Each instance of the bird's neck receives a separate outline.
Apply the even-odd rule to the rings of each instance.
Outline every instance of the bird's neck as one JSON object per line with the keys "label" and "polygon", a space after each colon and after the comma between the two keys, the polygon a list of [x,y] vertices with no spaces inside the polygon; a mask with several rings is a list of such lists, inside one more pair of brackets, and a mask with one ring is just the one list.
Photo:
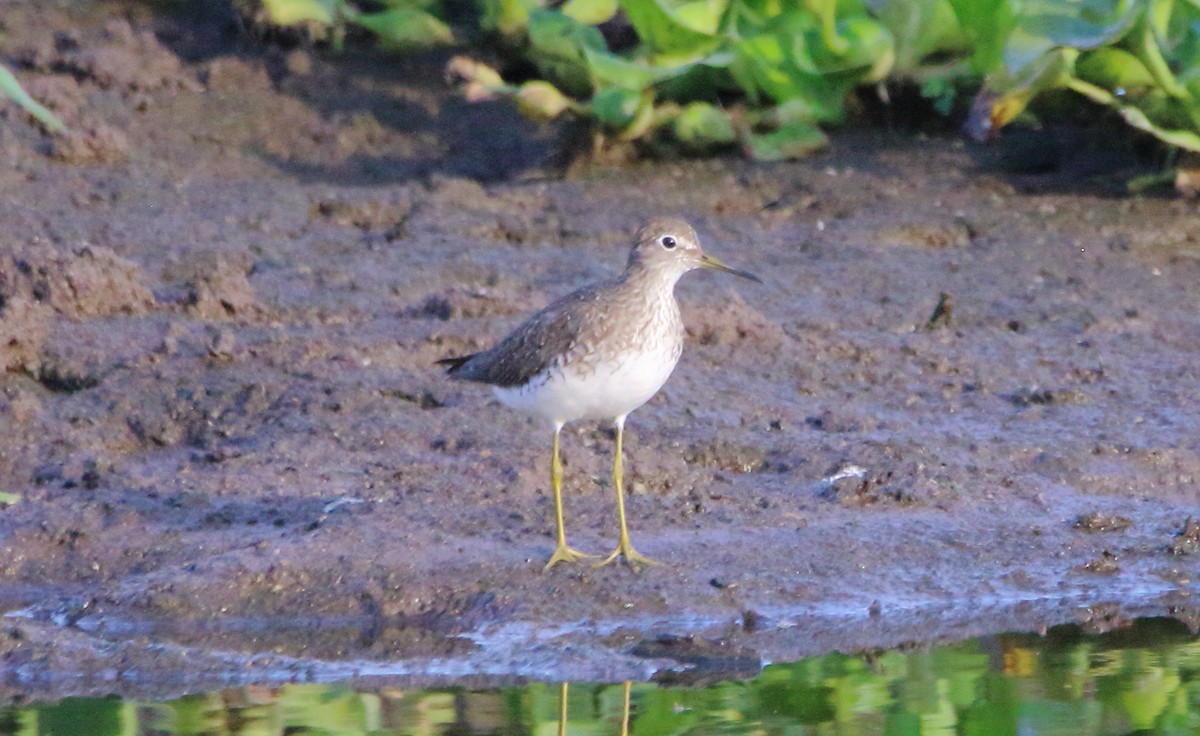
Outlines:
{"label": "bird's neck", "polygon": [[625,304],[624,314],[637,316],[627,320],[627,328],[637,333],[639,341],[658,343],[648,335],[664,336],[669,340],[679,340],[682,336],[682,323],[680,309],[674,295],[674,287],[680,278],[672,273],[643,268],[630,268],[622,275],[617,300]]}
{"label": "bird's neck", "polygon": [[641,292],[653,298],[660,298],[672,300],[675,286],[678,282],[681,275],[667,270],[648,268],[640,264],[634,263],[629,266],[620,278],[622,285],[631,290]]}

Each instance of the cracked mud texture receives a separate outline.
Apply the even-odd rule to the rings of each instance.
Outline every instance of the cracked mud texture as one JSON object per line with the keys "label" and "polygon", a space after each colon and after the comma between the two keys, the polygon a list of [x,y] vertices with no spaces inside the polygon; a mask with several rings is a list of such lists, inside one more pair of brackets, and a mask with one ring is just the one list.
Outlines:
{"label": "cracked mud texture", "polygon": [[[196,3],[194,16],[155,16],[148,5],[25,1],[7,5],[0,54],[78,137],[49,140],[13,105],[0,106],[0,488],[21,498],[0,510],[0,694],[35,698],[83,692],[171,694],[240,681],[377,678],[416,683],[665,677],[710,649],[735,677],[756,662],[1080,621],[1098,631],[1145,613],[1195,620],[1200,459],[1198,412],[1200,217],[1194,204],[1166,198],[1116,196],[1080,180],[1010,176],[991,167],[992,150],[900,133],[840,133],[830,151],[799,163],[767,166],[726,159],[554,172],[551,158],[569,132],[521,121],[503,104],[468,105],[443,86],[442,58],[284,50],[240,36],[222,3]],[[435,360],[484,348],[530,312],[569,290],[620,270],[633,228],[657,212],[687,216],[713,254],[764,277],[761,287],[711,273],[689,274],[679,286],[689,343],[666,389],[630,417],[626,460],[631,532],[639,550],[667,564],[645,570],[542,565],[553,547],[548,430],[498,404],[484,387],[447,382]],[[563,433],[568,530],[572,544],[598,554],[616,542],[610,428],[581,422]]]}

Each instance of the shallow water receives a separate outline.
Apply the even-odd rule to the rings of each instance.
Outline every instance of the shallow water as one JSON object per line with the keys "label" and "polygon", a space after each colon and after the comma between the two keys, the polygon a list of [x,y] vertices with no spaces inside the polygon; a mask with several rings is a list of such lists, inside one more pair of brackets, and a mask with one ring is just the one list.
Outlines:
{"label": "shallow water", "polygon": [[407,690],[383,687],[370,693],[335,684],[293,684],[275,688],[249,686],[158,702],[102,698],[70,698],[54,704],[11,704],[0,713],[0,734],[407,734],[413,736],[488,734],[544,736],[674,736],[682,734],[945,734],[1193,734],[1200,733],[1200,640],[1174,619],[1143,619],[1128,628],[1101,635],[1087,635],[1075,626],[1056,627],[1044,635],[1004,634],[933,648],[819,656],[767,667],[753,679],[687,687],[647,683],[590,684],[536,683],[518,687],[472,691],[463,689]]}

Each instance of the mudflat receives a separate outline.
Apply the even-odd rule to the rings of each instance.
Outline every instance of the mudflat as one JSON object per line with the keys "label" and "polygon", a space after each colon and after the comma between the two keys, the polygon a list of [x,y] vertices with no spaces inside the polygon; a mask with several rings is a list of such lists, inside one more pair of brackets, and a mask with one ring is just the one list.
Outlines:
{"label": "mudflat", "polygon": [[[29,698],[100,692],[165,695],[236,682],[375,678],[414,683],[644,679],[686,666],[707,676],[746,675],[761,662],[1079,621],[1103,631],[1138,615],[1172,615],[1197,623],[1199,507],[1200,219],[1194,204],[1168,197],[1116,196],[1081,177],[1015,177],[990,166],[991,149],[898,131],[841,132],[828,152],[794,164],[758,165],[735,158],[562,168],[553,159],[573,133],[568,127],[530,125],[503,104],[468,105],[443,83],[444,54],[414,58],[272,46],[238,33],[222,4],[193,3],[194,15],[156,15],[149,4],[10,1],[0,47],[29,91],[62,116],[73,132],[51,141],[10,104],[0,111],[0,489],[11,502],[0,511],[0,696]],[[666,389],[630,417],[625,441],[629,524],[638,550],[667,564],[635,573],[621,566],[541,568],[554,546],[548,429],[500,405],[486,388],[446,380],[435,360],[485,348],[534,310],[583,284],[621,271],[632,230],[656,213],[688,217],[711,253],[763,277],[763,286],[698,272],[679,284],[689,343]],[[563,431],[566,503],[571,544],[604,553],[616,542],[609,427],[581,423]]]}

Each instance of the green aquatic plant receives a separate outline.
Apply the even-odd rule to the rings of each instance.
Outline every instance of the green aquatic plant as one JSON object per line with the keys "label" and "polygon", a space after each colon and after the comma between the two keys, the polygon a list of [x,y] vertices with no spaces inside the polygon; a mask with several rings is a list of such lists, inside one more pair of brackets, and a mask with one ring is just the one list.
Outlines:
{"label": "green aquatic plant", "polygon": [[[603,142],[640,142],[690,154],[735,147],[760,160],[800,157],[826,143],[823,128],[846,118],[848,95],[857,88],[876,86],[886,98],[886,83],[910,81],[942,113],[950,113],[957,98],[981,88],[968,127],[978,137],[986,137],[1028,111],[1048,91],[1069,90],[1083,103],[1104,105],[1128,124],[1172,146],[1200,152],[1200,3],[1195,0],[565,0],[474,0],[477,13],[464,32],[468,38],[489,37],[518,60],[522,83],[509,83],[496,71],[473,60],[457,58],[450,66],[471,99],[511,97],[525,114],[538,120],[570,115],[591,121]],[[272,22],[280,24],[359,25],[398,49],[409,49],[461,41],[443,19],[448,15],[443,0],[379,0],[359,5],[347,0],[259,0]]]}
{"label": "green aquatic plant", "polygon": [[301,26],[329,30],[336,44],[340,44],[344,24],[357,25],[373,33],[387,46],[400,51],[409,51],[451,43],[455,40],[452,30],[435,12],[441,9],[438,0],[376,0],[370,4],[372,10],[363,10],[348,0],[261,0],[261,6],[271,24],[282,26]]}
{"label": "green aquatic plant", "polygon": [[1115,111],[1126,123],[1170,145],[1200,152],[1200,3],[1170,0],[1036,0],[1020,4],[1004,2],[994,2],[1011,27],[998,64],[986,83],[977,108],[975,133],[981,134],[999,128],[1020,115],[1037,96],[1051,90],[1068,90]]}
{"label": "green aquatic plant", "polygon": [[[820,124],[840,122],[845,116],[844,98],[855,86],[881,81],[894,67],[896,47],[892,31],[862,3],[816,0],[572,0],[555,9],[535,0],[482,0],[482,26],[493,33],[526,38],[523,54],[546,82],[569,100],[532,111],[543,118],[566,113],[587,116],[610,141],[661,141],[687,153],[739,146],[755,158],[771,160],[803,155],[825,144]],[[497,96],[520,94],[521,89],[483,83],[482,88]],[[614,39],[614,28],[627,22],[637,41]],[[468,84],[479,88],[478,76],[458,74]],[[460,71],[465,62],[455,61],[451,70]]]}

